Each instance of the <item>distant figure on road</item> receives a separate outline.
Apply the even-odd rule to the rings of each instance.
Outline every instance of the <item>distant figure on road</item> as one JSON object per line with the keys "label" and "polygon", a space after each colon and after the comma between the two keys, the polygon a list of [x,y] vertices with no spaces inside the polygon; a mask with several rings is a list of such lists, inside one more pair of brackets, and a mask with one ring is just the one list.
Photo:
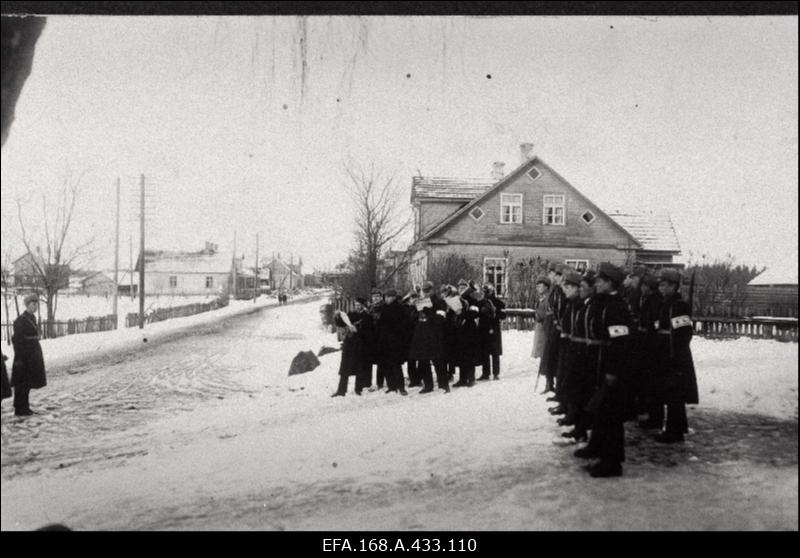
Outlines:
{"label": "distant figure on road", "polygon": [[288,295],[284,292],[279,292],[278,297],[279,305],[283,305],[287,303],[288,297]]}
{"label": "distant figure on road", "polygon": [[26,310],[14,321],[12,343],[15,351],[12,374],[11,384],[14,388],[14,404],[16,416],[28,416],[34,414],[29,405],[29,390],[45,387],[46,383],[46,374],[40,341],[40,333],[35,314],[38,307],[38,295],[32,294],[23,298]]}

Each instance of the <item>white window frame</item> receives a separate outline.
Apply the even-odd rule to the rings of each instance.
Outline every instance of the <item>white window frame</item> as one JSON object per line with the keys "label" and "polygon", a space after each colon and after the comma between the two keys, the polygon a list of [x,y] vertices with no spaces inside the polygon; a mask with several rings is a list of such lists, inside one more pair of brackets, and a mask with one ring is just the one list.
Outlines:
{"label": "white window frame", "polygon": [[[543,194],[543,225],[564,226],[566,225],[566,196],[562,194]],[[561,208],[561,222],[552,222],[548,222],[548,209],[553,209],[553,215],[554,221],[557,216],[557,209]]]}
{"label": "white window frame", "polygon": [[[492,283],[495,287],[495,291],[498,297],[503,298],[507,297],[508,287],[508,258],[500,257],[484,257],[483,262],[483,283]],[[487,266],[489,264],[493,264],[493,268],[498,262],[502,264],[502,282],[497,282],[497,272],[493,270],[493,274],[489,278]]]}
{"label": "white window frame", "polygon": [[[482,207],[476,205],[476,206],[472,208],[469,212],[470,217],[476,222],[480,222],[485,216],[486,215],[486,211],[481,208]],[[481,213],[480,217],[476,218],[473,214],[473,210],[474,212],[477,208]]]}
{"label": "white window frame", "polygon": [[[595,221],[597,217],[595,213],[589,209],[588,209],[581,213],[580,219],[586,226],[590,225]],[[586,221],[583,217],[586,213],[591,213],[592,217],[591,221]]]}
{"label": "white window frame", "polygon": [[214,279],[213,275],[211,276],[205,276],[205,288],[210,289],[210,288],[214,288]]}
{"label": "white window frame", "polygon": [[589,260],[585,259],[566,259],[564,263],[568,266],[572,267],[574,269],[579,269],[579,264],[585,264],[583,269],[588,270],[589,268]]}
{"label": "white window frame", "polygon": [[176,275],[169,275],[168,280],[169,288],[177,288],[178,279]]}
{"label": "white window frame", "polygon": [[[501,194],[501,216],[500,220],[501,224],[523,224],[523,208],[524,196],[520,193],[508,193],[506,194]],[[516,215],[513,209],[518,209],[518,213]],[[508,215],[506,215],[506,208],[509,208]],[[519,218],[515,221],[515,216]]]}

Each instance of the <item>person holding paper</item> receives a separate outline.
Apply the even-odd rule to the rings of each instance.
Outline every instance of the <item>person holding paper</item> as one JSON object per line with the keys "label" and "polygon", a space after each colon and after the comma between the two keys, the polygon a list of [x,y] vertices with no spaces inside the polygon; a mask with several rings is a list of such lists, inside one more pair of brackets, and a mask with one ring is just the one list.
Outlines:
{"label": "person holding paper", "polygon": [[444,328],[447,311],[447,304],[435,293],[433,283],[427,281],[423,286],[421,298],[417,299],[415,303],[414,328],[412,341],[408,358],[416,362],[419,375],[423,384],[423,388],[419,393],[429,393],[433,391],[433,380],[431,366],[432,361],[436,372],[438,387],[449,393],[449,380],[444,359]]}
{"label": "person holding paper", "polygon": [[338,388],[332,397],[345,396],[350,376],[355,376],[355,393],[360,396],[366,384],[367,375],[372,373],[367,350],[368,341],[367,336],[371,326],[371,316],[366,310],[366,300],[360,297],[356,299],[354,311],[347,313],[340,311],[335,315],[335,322],[337,326],[347,328],[343,342],[339,374],[340,378]]}

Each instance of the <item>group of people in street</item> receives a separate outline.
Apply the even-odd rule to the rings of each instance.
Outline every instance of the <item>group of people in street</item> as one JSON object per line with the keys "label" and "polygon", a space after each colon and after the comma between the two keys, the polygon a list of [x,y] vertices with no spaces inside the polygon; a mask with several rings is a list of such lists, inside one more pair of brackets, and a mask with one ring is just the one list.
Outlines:
{"label": "group of people in street", "polygon": [[18,316],[13,325],[12,343],[14,350],[14,358],[10,380],[5,363],[7,359],[6,355],[2,355],[2,400],[11,397],[13,387],[13,403],[15,415],[20,417],[29,416],[36,413],[30,408],[29,394],[32,389],[39,389],[46,385],[46,373],[42,349],[40,343],[40,331],[36,316],[39,302],[38,294],[30,294],[23,298],[25,311]]}
{"label": "group of people in street", "polygon": [[544,391],[555,404],[548,412],[559,417],[558,424],[572,428],[562,437],[588,443],[574,452],[576,457],[597,460],[586,466],[592,477],[622,476],[622,463],[625,459],[625,422],[637,420],[640,428],[660,430],[653,438],[660,443],[682,442],[688,430],[686,404],[698,404],[698,389],[690,346],[693,330],[690,304],[680,296],[681,274],[677,269],[664,268],[654,275],[642,267],[627,271],[608,263],[602,263],[596,271],[578,272],[564,265],[550,265],[547,276],[537,278],[536,324],[532,357],[540,358],[538,377],[545,377]]}
{"label": "group of people in street", "polygon": [[[349,377],[355,375],[355,393],[361,396],[364,390],[373,391],[386,387],[386,391],[407,395],[407,387],[421,387],[420,393],[434,392],[434,371],[438,388],[448,394],[457,371],[459,377],[451,387],[473,387],[476,382],[500,378],[502,347],[501,320],[505,319],[504,304],[490,283],[479,287],[473,281],[460,280],[457,286],[441,285],[438,292],[429,280],[401,298],[395,289],[386,290],[372,289],[370,302],[360,297],[355,300],[355,309],[349,312],[338,311],[335,316],[336,325],[344,329],[338,389],[331,397],[344,396],[347,392]],[[481,367],[482,375],[476,379],[476,367]],[[402,371],[405,363],[407,378]]]}

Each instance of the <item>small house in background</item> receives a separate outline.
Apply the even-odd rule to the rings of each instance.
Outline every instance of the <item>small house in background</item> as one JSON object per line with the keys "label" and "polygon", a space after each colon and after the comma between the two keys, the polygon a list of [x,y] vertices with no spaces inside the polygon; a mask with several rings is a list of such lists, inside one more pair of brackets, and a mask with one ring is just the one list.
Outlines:
{"label": "small house in background", "polygon": [[91,272],[81,279],[79,293],[88,296],[102,296],[106,297],[113,296],[115,285],[113,279],[113,272],[110,274],[106,272]]}
{"label": "small house in background", "polygon": [[798,317],[798,269],[797,250],[792,257],[785,258],[780,265],[771,266],[753,279],[748,283],[746,305],[748,309],[747,313],[751,316]]}
{"label": "small house in background", "polygon": [[514,262],[537,258],[587,269],[606,261],[622,266],[630,266],[638,262],[652,268],[677,265],[674,259],[681,252],[670,216],[646,212],[604,211],[580,192],[533,152],[533,144],[525,143],[520,146],[521,164],[506,175],[503,163],[495,163],[489,179],[442,178],[417,176],[412,179],[411,201],[414,215],[414,241],[409,250],[409,273],[411,282],[418,283],[425,279],[429,263],[440,257],[457,254],[483,273],[478,280],[495,284],[499,296],[505,296],[509,289],[510,267]]}
{"label": "small house in background", "polygon": [[[220,253],[217,244],[207,242],[205,248],[196,252],[145,250],[145,295],[177,295],[181,296],[198,295],[217,295],[223,291],[228,291],[232,286],[232,273],[242,273],[242,259],[232,257],[230,253]],[[138,270],[141,254],[137,259],[133,283],[138,285]],[[119,284],[124,285],[123,279]]]}
{"label": "small house in background", "polygon": [[68,289],[70,285],[70,266],[66,265],[47,265],[41,254],[35,257],[32,253],[28,253],[12,262],[12,266],[13,282],[16,288],[23,289],[38,289],[42,288],[44,284],[42,272],[49,276],[60,289]]}
{"label": "small house in background", "polygon": [[293,264],[293,257],[288,264],[279,255],[273,258],[265,267],[269,269],[270,277],[270,288],[273,290],[284,290],[301,289],[305,287],[305,283],[304,276],[302,272],[302,258],[299,258],[297,264]]}

